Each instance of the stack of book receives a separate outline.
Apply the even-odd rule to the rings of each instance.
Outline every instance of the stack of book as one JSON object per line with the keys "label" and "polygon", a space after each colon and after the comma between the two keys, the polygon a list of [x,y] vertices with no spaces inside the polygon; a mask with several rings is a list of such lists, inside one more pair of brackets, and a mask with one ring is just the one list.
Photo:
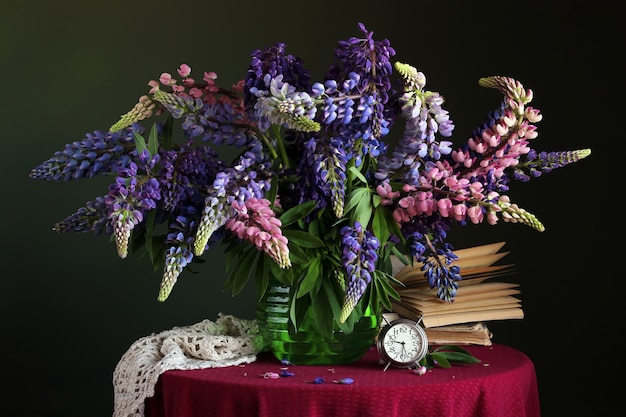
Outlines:
{"label": "stack of book", "polygon": [[454,251],[458,258],[453,264],[460,267],[463,279],[459,283],[457,294],[453,302],[446,302],[439,299],[436,288],[430,288],[419,263],[406,266],[397,264],[394,276],[405,285],[396,287],[401,299],[397,301],[393,300],[391,318],[394,314],[421,322],[426,331],[430,344],[472,344],[491,345],[492,335],[485,322],[496,320],[523,319],[524,315],[520,300],[517,296],[520,292],[518,283],[501,281],[500,278],[512,274],[515,270],[513,264],[498,264],[498,262],[510,252],[499,252],[506,242],[500,242]]}

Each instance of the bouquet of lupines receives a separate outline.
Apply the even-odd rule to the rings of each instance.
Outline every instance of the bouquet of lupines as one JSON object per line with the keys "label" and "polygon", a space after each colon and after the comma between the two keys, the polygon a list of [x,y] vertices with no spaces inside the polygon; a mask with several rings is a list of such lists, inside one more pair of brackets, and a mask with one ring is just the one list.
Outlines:
{"label": "bouquet of lupines", "polygon": [[[206,71],[200,80],[193,78],[188,64],[178,68],[178,79],[166,72],[149,84],[151,91],[107,131],[96,131],[71,144],[30,172],[31,178],[63,181],[113,174],[114,181],[106,192],[54,226],[56,232],[90,232],[113,235],[120,258],[139,250],[146,251],[155,267],[164,270],[157,300],[166,300],[181,273],[208,250],[223,241],[227,257],[227,287],[236,295],[251,278],[260,298],[272,277],[292,287],[300,310],[313,305],[320,328],[330,328],[335,320],[348,331],[369,304],[390,308],[390,299],[398,299],[390,259],[392,254],[409,263],[415,260],[424,263],[424,277],[444,301],[453,302],[463,272],[451,264],[456,258],[446,236],[452,224],[494,224],[499,220],[521,223],[543,232],[543,224],[533,215],[511,201],[506,194],[512,181],[525,181],[588,156],[590,149],[558,152],[538,152],[532,148],[541,116],[538,110],[529,106],[534,94],[516,80],[498,75],[478,80],[481,86],[497,90],[505,99],[461,145],[450,141],[454,127],[440,94],[426,89],[426,76],[408,63],[391,62],[395,52],[388,40],[379,41],[360,23],[360,35],[338,43],[334,61],[321,81],[313,83],[301,59],[286,53],[286,45],[279,43],[267,49],[254,51],[245,79],[230,88],[218,87],[216,73]],[[220,155],[224,147],[236,149],[229,159]],[[388,139],[392,126],[398,124],[399,137]],[[149,128],[141,124],[150,118],[156,119]]]}

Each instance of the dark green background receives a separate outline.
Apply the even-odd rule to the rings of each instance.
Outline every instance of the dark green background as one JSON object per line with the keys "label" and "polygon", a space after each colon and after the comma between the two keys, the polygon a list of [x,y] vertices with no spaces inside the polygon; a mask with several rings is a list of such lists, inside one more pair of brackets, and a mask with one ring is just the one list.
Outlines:
{"label": "dark green background", "polygon": [[623,374],[623,348],[615,337],[622,332],[622,267],[620,210],[615,200],[623,187],[615,172],[623,151],[618,146],[623,124],[608,100],[617,84],[610,74],[614,65],[616,29],[609,21],[614,14],[594,2],[567,3],[467,1],[304,2],[252,1],[39,1],[26,0],[5,5],[0,16],[1,100],[2,245],[0,373],[0,416],[110,417],[113,406],[112,375],[115,365],[134,340],[154,332],[217,317],[219,311],[251,318],[254,314],[254,296],[251,287],[235,299],[222,290],[224,262],[221,252],[212,252],[198,274],[183,274],[166,303],[156,301],[161,272],[153,274],[147,262],[136,258],[121,260],[105,236],[53,234],[50,227],[92,198],[105,193],[106,183],[98,179],[72,183],[55,183],[29,180],[28,172],[70,141],[80,140],[86,132],[107,128],[148,90],[146,83],[165,71],[174,73],[179,64],[188,63],[196,72],[214,70],[226,86],[244,77],[251,51],[280,41],[288,44],[288,52],[301,56],[317,80],[328,67],[336,41],[358,34],[357,22],[364,22],[377,39],[389,38],[398,53],[395,59],[412,64],[427,74],[428,88],[442,93],[456,125],[456,141],[464,141],[500,99],[497,93],[477,87],[477,78],[495,74],[516,77],[535,92],[534,106],[544,113],[537,150],[593,149],[591,158],[525,184],[514,183],[511,198],[543,220],[547,230],[542,234],[522,225],[468,226],[455,231],[451,238],[456,247],[506,240],[511,262],[517,263],[526,319],[491,323],[495,341],[523,350],[535,362],[544,417],[588,414],[617,416],[617,386],[609,381]]}

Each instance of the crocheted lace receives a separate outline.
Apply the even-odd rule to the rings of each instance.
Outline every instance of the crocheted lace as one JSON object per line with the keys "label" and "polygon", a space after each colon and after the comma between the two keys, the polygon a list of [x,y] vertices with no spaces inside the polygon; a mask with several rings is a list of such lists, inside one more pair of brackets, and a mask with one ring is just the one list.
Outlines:
{"label": "crocheted lace", "polygon": [[163,372],[174,369],[181,370],[222,367],[254,362],[259,349],[254,345],[259,333],[255,320],[242,319],[220,313],[216,322],[207,320],[188,326],[178,327],[138,339],[130,347],[117,364],[113,374],[114,396],[114,410],[113,417],[144,417],[144,400],[154,395],[155,384]]}

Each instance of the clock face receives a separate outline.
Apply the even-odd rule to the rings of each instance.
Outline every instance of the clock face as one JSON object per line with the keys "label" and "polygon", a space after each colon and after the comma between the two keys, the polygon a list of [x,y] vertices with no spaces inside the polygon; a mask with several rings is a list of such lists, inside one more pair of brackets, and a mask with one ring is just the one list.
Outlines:
{"label": "clock face", "polygon": [[413,321],[404,319],[400,319],[392,322],[381,332],[378,344],[378,350],[385,361],[389,362],[395,366],[412,366],[426,355],[428,347],[427,337],[423,329]]}

